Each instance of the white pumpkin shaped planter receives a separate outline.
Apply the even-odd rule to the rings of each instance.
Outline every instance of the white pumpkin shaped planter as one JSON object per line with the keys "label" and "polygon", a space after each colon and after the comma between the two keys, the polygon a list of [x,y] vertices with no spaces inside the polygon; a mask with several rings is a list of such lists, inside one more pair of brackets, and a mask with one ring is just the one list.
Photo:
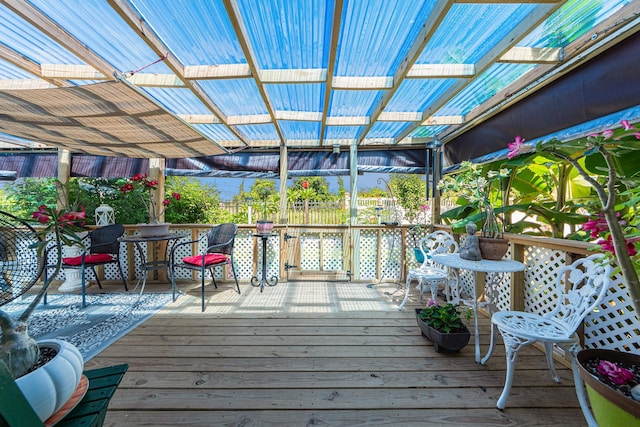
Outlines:
{"label": "white pumpkin shaped planter", "polygon": [[37,341],[41,348],[46,346],[56,348],[58,352],[54,358],[41,367],[17,379],[16,383],[41,420],[45,421],[65,404],[73,394],[81,380],[84,363],[83,358],[78,349],[68,342],[56,339]]}

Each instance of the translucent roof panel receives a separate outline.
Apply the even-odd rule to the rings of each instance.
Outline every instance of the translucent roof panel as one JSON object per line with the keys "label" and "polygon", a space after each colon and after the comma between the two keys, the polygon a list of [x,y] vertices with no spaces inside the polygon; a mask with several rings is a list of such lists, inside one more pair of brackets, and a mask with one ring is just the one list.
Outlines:
{"label": "translucent roof panel", "polygon": [[325,88],[325,84],[273,84],[271,85],[265,85],[266,90],[273,107],[277,110],[290,111],[315,112],[321,112],[323,107]]}
{"label": "translucent roof panel", "polygon": [[[29,0],[37,7],[49,16],[60,25],[68,29],[70,33],[115,67],[115,71],[125,72],[133,71],[157,61],[159,57],[137,35],[105,1],[99,0],[57,0],[53,2],[46,0]],[[148,67],[145,71],[151,73],[170,73],[169,69],[162,61]],[[80,21],[84,25],[76,25]]]}
{"label": "translucent roof panel", "polygon": [[383,91],[375,91],[363,90],[359,91],[347,90],[334,90],[331,94],[331,98],[329,110],[329,116],[368,116],[375,104],[379,101],[383,94]]}
{"label": "translucent roof panel", "polygon": [[522,46],[541,47],[564,47],[589,31],[595,26],[610,16],[621,8],[621,7],[629,1],[611,0],[592,1],[574,0],[569,0],[542,25],[532,32],[518,44]]}
{"label": "translucent roof panel", "polygon": [[467,86],[456,96],[443,107],[437,111],[437,115],[466,115],[473,109],[522,76],[536,67],[532,64],[504,64],[494,64],[477,79]]}
{"label": "translucent roof panel", "polygon": [[263,101],[255,81],[251,79],[234,79],[232,80],[211,80],[199,82],[205,91],[215,98],[217,104],[226,115],[242,115],[267,114],[268,111]]}
{"label": "translucent roof panel", "polygon": [[222,2],[207,0],[189,0],[186,8],[185,1],[167,0],[131,0],[156,32],[162,35],[164,41],[180,61],[185,65],[230,64],[246,63],[246,59]]}
{"label": "translucent roof panel", "polygon": [[0,39],[3,44],[19,52],[24,56],[40,64],[45,63],[66,63],[79,64],[84,63],[79,58],[45,35],[40,31],[35,29],[20,17],[11,11],[4,8],[0,8]]}
{"label": "translucent roof panel", "polygon": [[149,87],[142,89],[172,112],[176,114],[210,114],[208,108],[203,105],[193,92],[185,88],[158,88]]}
{"label": "translucent roof panel", "polygon": [[392,112],[401,112],[405,111],[412,112],[421,112],[427,108],[433,101],[437,99],[458,80],[456,79],[408,79],[403,81],[398,90],[385,108],[385,111]]}
{"label": "translucent roof panel", "polygon": [[[528,89],[557,75],[577,72],[586,61],[639,35],[638,2],[627,0],[508,1],[382,0],[28,0],[0,2],[0,91],[62,88],[88,85],[116,78],[117,72],[128,72],[127,83],[135,85],[172,113],[204,130],[213,143],[218,138],[226,148],[258,148],[331,146],[334,142],[370,145],[425,143],[411,138],[438,138],[446,144],[476,126],[485,124],[502,101],[495,96],[507,88],[516,103],[537,91]],[[128,114],[124,107],[116,113]],[[6,100],[17,94],[7,93]]]}
{"label": "translucent roof panel", "polygon": [[420,126],[408,136],[415,138],[421,138],[428,137],[432,138],[437,136],[440,133],[446,130],[450,126]]}
{"label": "translucent roof panel", "polygon": [[406,122],[376,122],[372,127],[371,131],[367,134],[367,138],[394,138],[399,133],[412,123]]}
{"label": "translucent roof panel", "polygon": [[320,122],[285,121],[280,121],[280,127],[284,135],[287,140],[309,140],[318,141],[320,134]]}
{"label": "translucent roof panel", "polygon": [[197,124],[192,126],[205,135],[215,140],[230,141],[237,141],[238,137],[234,134],[225,126],[221,124],[208,124],[204,125],[200,124]]}
{"label": "translucent roof panel", "polygon": [[366,1],[346,0],[342,18],[342,25],[335,74],[339,76],[382,76],[393,75],[400,62],[410,49],[415,37],[428,17],[435,3],[434,1],[376,0]]}
{"label": "translucent roof panel", "polygon": [[0,79],[32,79],[36,76],[18,67],[11,63],[4,60],[0,59]]}
{"label": "translucent roof panel", "polygon": [[[507,4],[490,3],[492,4],[454,4],[432,39],[428,42],[416,63],[475,63],[526,17],[537,6],[533,4],[520,5],[511,3]],[[460,25],[463,21],[464,25]]]}
{"label": "translucent roof panel", "polygon": [[332,140],[342,139],[349,140],[355,140],[358,136],[362,130],[362,127],[354,126],[327,126],[325,133],[325,139]]}
{"label": "translucent roof panel", "polygon": [[256,125],[245,125],[237,126],[238,131],[239,130],[251,140],[279,140],[279,137],[273,124],[258,124]]}
{"label": "translucent roof panel", "polygon": [[294,69],[327,68],[333,9],[333,1],[317,0],[277,0],[265,2],[257,2],[253,0],[240,0],[237,5],[246,27],[253,29],[249,34],[249,40],[254,52],[257,65],[263,69]]}

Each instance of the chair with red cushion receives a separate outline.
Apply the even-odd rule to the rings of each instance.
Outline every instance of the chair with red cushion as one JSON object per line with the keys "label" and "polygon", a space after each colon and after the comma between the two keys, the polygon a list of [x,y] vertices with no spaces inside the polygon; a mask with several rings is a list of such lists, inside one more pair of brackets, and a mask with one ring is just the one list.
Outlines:
{"label": "chair with red cushion", "polygon": [[[85,270],[89,268],[92,272],[100,289],[103,288],[94,267],[101,265],[116,264],[126,292],[128,289],[120,259],[119,254],[120,243],[118,239],[124,235],[125,231],[124,227],[120,224],[114,224],[101,227],[89,232],[87,237],[88,245],[79,256],[63,258],[62,267],[65,269],[81,269],[81,275],[82,308],[86,306]],[[45,269],[44,280],[47,280],[48,269],[56,267],[54,265],[47,265]]]}
{"label": "chair with red cushion", "polygon": [[[202,310],[204,313],[205,307],[205,281],[206,271],[208,270],[212,278],[212,282],[217,289],[213,268],[230,264],[235,281],[237,291],[240,295],[240,290],[235,267],[233,255],[235,238],[237,234],[238,228],[236,224],[229,223],[225,223],[213,227],[207,234],[200,239],[191,241],[177,243],[173,246],[170,257],[171,267],[171,276],[173,299],[175,302],[175,292],[176,288],[175,279],[176,270],[183,269],[200,272],[201,284]],[[191,247],[196,243],[200,243],[203,247],[206,243],[206,249],[200,254],[180,258],[179,253],[184,246],[189,245]]]}

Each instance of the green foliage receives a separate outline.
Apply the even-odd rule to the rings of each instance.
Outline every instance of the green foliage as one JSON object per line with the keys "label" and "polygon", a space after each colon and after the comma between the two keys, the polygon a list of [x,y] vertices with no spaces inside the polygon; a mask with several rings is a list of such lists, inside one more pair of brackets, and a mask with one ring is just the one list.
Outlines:
{"label": "green foliage", "polygon": [[441,332],[445,333],[456,332],[464,328],[461,316],[464,316],[467,320],[470,319],[471,313],[469,309],[464,309],[461,314],[461,310],[459,306],[448,303],[444,305],[439,305],[435,300],[430,300],[427,306],[419,312],[418,317],[428,325]]}
{"label": "green foliage", "polygon": [[259,208],[262,213],[262,219],[266,220],[274,215],[277,211],[279,207],[278,205],[279,201],[279,195],[276,190],[275,182],[271,180],[261,179],[256,179],[253,184],[249,192],[249,196],[253,198],[255,202],[259,202]]}
{"label": "green foliage", "polygon": [[[86,224],[95,224],[93,212],[102,201],[113,207],[117,224],[125,224],[145,223],[148,219],[147,208],[142,198],[126,198],[118,191],[120,180],[99,178],[70,178],[69,185],[70,199],[87,212]],[[218,223],[232,216],[219,208],[219,192],[215,186],[209,185],[202,186],[195,178],[179,177],[167,177],[165,185],[165,194],[176,192],[181,194],[181,200],[172,200],[165,213],[165,219],[172,223]],[[24,178],[4,187],[1,193],[4,210],[20,218],[30,219],[33,213],[43,204],[53,208],[57,204],[58,194],[54,179]]]}
{"label": "green foliage", "polygon": [[[335,196],[329,192],[329,186],[327,180],[323,177],[300,177],[295,179],[294,180],[293,185],[288,188],[287,193],[287,199],[290,201],[300,201],[304,200],[317,201],[330,201],[335,200]],[[306,180],[309,188],[304,189],[303,184]]]}
{"label": "green foliage", "polygon": [[420,207],[426,204],[426,182],[424,176],[415,174],[390,174],[389,186],[393,192],[393,194],[397,199],[399,205],[405,209],[405,218],[412,222],[416,222],[416,217],[420,211]]}
{"label": "green foliage", "polygon": [[224,210],[219,208],[220,200],[219,191],[215,185],[206,184],[202,185],[199,181],[192,177],[177,177],[171,176],[166,178],[165,185],[165,194],[180,193],[181,197],[180,200],[174,200],[169,204],[165,213],[165,221],[176,224],[214,224],[225,222],[230,215]]}

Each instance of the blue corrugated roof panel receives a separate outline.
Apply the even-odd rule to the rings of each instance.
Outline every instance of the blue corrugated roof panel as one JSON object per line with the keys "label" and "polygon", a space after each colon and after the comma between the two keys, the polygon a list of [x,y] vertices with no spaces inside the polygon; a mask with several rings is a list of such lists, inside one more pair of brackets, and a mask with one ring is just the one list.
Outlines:
{"label": "blue corrugated roof panel", "polygon": [[208,80],[199,82],[203,89],[212,96],[225,115],[244,115],[267,114],[268,111],[263,101],[257,86],[253,79],[234,79],[230,80]]}

